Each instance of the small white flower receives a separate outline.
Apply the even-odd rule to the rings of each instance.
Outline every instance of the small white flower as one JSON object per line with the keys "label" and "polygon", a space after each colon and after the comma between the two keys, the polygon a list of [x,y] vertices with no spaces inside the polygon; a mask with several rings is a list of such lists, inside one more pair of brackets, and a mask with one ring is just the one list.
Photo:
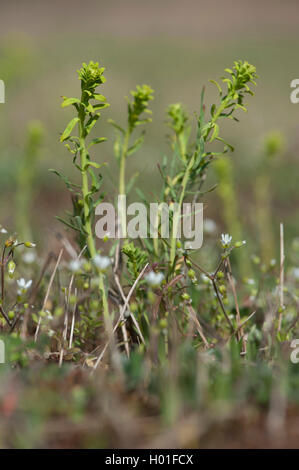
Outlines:
{"label": "small white flower", "polygon": [[73,273],[80,271],[82,264],[82,260],[76,259],[74,259],[69,262],[69,268]]}
{"label": "small white flower", "polygon": [[32,264],[36,259],[36,253],[35,255],[34,251],[27,251],[23,254],[22,258],[24,262],[28,264]]}
{"label": "small white flower", "polygon": [[32,280],[28,280],[27,283],[24,278],[20,278],[22,279],[17,280],[17,283],[19,287],[18,293],[20,294],[24,293],[29,289],[32,284]]}
{"label": "small white flower", "polygon": [[0,233],[5,234],[7,233],[7,231],[4,227],[0,226]]}
{"label": "small white flower", "polygon": [[102,271],[105,271],[111,264],[111,260],[110,258],[106,256],[102,256],[98,254],[93,258],[93,261],[96,267]]}
{"label": "small white flower", "polygon": [[48,320],[52,320],[53,318],[53,316],[49,310],[46,310],[45,313],[46,313],[46,317]]}
{"label": "small white flower", "polygon": [[254,285],[255,284],[255,280],[251,278],[247,279],[247,284],[250,285]]}
{"label": "small white flower", "polygon": [[227,248],[231,244],[232,238],[233,237],[228,234],[222,234],[221,237],[221,243],[223,247],[223,248]]}
{"label": "small white flower", "polygon": [[205,219],[204,222],[204,227],[203,225],[204,231],[208,234],[212,234],[216,232],[217,226],[215,222],[211,219]]}
{"label": "small white flower", "polygon": [[293,270],[293,274],[295,278],[295,279],[299,279],[299,268],[294,268]]}
{"label": "small white flower", "polygon": [[211,280],[206,274],[202,273],[201,276],[202,281],[206,284],[211,283],[209,282],[213,282]]}
{"label": "small white flower", "polygon": [[146,281],[152,286],[156,286],[160,285],[164,278],[164,274],[160,272],[156,273],[154,271],[150,271],[145,277]]}

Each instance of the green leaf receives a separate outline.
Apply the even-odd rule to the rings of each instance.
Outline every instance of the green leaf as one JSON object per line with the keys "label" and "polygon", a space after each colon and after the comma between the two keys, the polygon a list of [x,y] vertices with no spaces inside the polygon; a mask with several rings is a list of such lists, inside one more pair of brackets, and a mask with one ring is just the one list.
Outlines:
{"label": "green leaf", "polygon": [[131,190],[133,186],[139,175],[139,172],[136,172],[130,179],[126,189],[126,194],[130,194],[129,193]]}
{"label": "green leaf", "polygon": [[99,101],[106,101],[106,97],[103,95],[99,94],[95,94],[94,93],[93,98]]}
{"label": "green leaf", "polygon": [[65,225],[74,230],[80,232],[80,230],[74,225],[62,218],[58,216],[55,216],[56,219]]}
{"label": "green leaf", "polygon": [[96,123],[100,116],[100,114],[94,114],[96,115],[92,115],[88,121],[85,127],[86,135],[88,135]]}
{"label": "green leaf", "polygon": [[79,118],[77,117],[75,117],[69,122],[62,135],[60,139],[61,142],[65,141],[70,135],[75,125],[79,122]]}
{"label": "green leaf", "polygon": [[85,166],[84,165],[83,171],[88,169],[89,167],[93,167],[97,169],[101,168],[102,166],[106,165],[106,162],[105,162],[101,164],[100,164],[96,162],[88,161]]}
{"label": "green leaf", "polygon": [[80,100],[76,98],[70,98],[64,97],[63,96],[64,100],[61,105],[63,108],[71,105],[76,103],[80,104]]}
{"label": "green leaf", "polygon": [[120,126],[113,120],[112,119],[108,119],[108,123],[109,123],[122,133],[123,135],[125,134],[125,130]]}
{"label": "green leaf", "polygon": [[234,147],[223,139],[224,138],[218,137],[216,137],[216,140],[221,142],[229,149],[233,152],[234,151]]}
{"label": "green leaf", "polygon": [[79,186],[69,181],[69,179],[65,176],[56,170],[54,169],[49,169],[49,171],[55,174],[64,181],[64,182],[69,190],[72,191],[73,191],[73,187],[79,187]]}
{"label": "green leaf", "polygon": [[216,80],[211,79],[210,82],[214,84],[218,89],[220,96],[221,98],[222,94],[222,89],[221,87]]}
{"label": "green leaf", "polygon": [[218,137],[219,133],[219,125],[216,123],[215,122],[213,133],[210,139],[210,142],[212,142]]}
{"label": "green leaf", "polygon": [[101,137],[103,138],[96,138],[92,140],[88,146],[88,150],[91,146],[107,141],[107,138]]}
{"label": "green leaf", "polygon": [[128,149],[127,154],[127,155],[131,155],[137,151],[142,145],[144,141],[144,132],[139,138],[135,140],[134,144]]}

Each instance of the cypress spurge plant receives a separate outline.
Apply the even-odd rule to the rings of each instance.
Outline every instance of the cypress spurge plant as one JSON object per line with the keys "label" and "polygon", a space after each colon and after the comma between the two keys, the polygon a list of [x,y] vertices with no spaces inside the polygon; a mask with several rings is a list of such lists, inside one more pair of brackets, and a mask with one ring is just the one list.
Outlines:
{"label": "cypress spurge plant", "polygon": [[[136,152],[143,145],[145,131],[143,130],[140,135],[131,143],[132,135],[138,126],[151,122],[151,116],[152,112],[149,108],[149,103],[153,98],[153,90],[147,85],[138,86],[131,92],[132,100],[128,100],[127,126],[124,128],[111,119],[108,121],[113,125],[116,130],[116,138],[114,146],[114,153],[119,165],[119,186],[118,184],[119,195],[125,196],[131,184],[126,185],[126,162],[128,157]],[[126,232],[124,219],[120,221],[122,232],[123,236]]]}
{"label": "cypress spurge plant", "polygon": [[[89,140],[90,134],[100,116],[100,110],[109,106],[104,95],[96,93],[96,89],[105,82],[104,72],[105,68],[98,65],[100,64],[91,61],[89,64],[84,63],[78,72],[79,79],[81,83],[81,99],[65,97],[61,107],[74,106],[77,115],[71,119],[61,136],[61,142],[66,142],[66,146],[73,156],[73,162],[76,167],[81,173],[81,186],[72,183],[66,178],[61,175],[70,190],[75,193],[73,200],[74,212],[71,218],[70,222],[62,221],[78,232],[81,246],[86,244],[88,249],[89,256],[94,259],[97,254],[95,242],[92,229],[95,206],[102,200],[103,195],[95,197],[99,192],[101,184],[101,176],[95,174],[95,170],[100,168],[102,165],[91,160],[90,151],[91,147],[107,140],[102,137]],[[102,293],[104,312],[107,319],[108,314],[108,307],[103,277],[103,273],[101,269],[97,267],[100,277],[100,289]],[[77,135],[72,134],[75,128],[77,128]]]}
{"label": "cypress spurge plant", "polygon": [[[75,213],[72,228],[80,232],[86,242],[90,256],[94,257],[96,253],[95,241],[92,232],[92,221],[94,210],[99,201],[94,199],[94,195],[98,193],[100,188],[100,180],[99,176],[95,175],[94,169],[99,169],[102,165],[91,160],[89,149],[94,145],[104,142],[107,138],[95,138],[89,142],[87,140],[92,130],[100,116],[100,110],[109,106],[104,96],[100,94],[96,93],[96,88],[105,82],[105,78],[103,75],[105,68],[91,61],[88,65],[84,63],[78,73],[81,84],[81,99],[64,97],[62,107],[73,105],[76,111],[76,116],[69,122],[61,136],[61,142],[67,142],[66,146],[70,152],[74,155],[73,162],[81,174],[81,186],[80,191],[76,194],[82,198],[77,201],[77,213],[81,205],[82,209],[81,214]],[[68,182],[69,190],[78,186]],[[77,124],[77,135],[72,135],[72,132]],[[77,162],[78,155],[80,159],[79,165]]]}
{"label": "cypress spurge plant", "polygon": [[115,154],[120,166],[119,181],[119,194],[123,195],[126,194],[125,171],[127,157],[136,152],[141,146],[144,140],[144,131],[131,143],[131,137],[135,129],[141,125],[151,122],[151,116],[152,112],[149,108],[149,103],[153,98],[153,90],[147,85],[138,86],[138,85],[135,90],[131,91],[132,98],[131,102],[128,98],[128,110],[127,125],[125,129],[112,120],[108,120],[115,128],[117,132],[117,137],[114,148]]}
{"label": "cypress spurge plant", "polygon": [[[187,116],[181,105],[172,105],[167,112],[170,119],[169,124],[174,133],[174,160],[179,159],[180,167],[178,171],[170,177],[164,173],[166,186],[165,197],[170,196],[172,200],[178,204],[178,210],[174,211],[173,220],[172,235],[169,258],[170,268],[174,268],[177,245],[177,233],[181,212],[182,205],[186,195],[195,190],[198,196],[208,167],[212,159],[234,149],[220,135],[219,123],[221,119],[226,118],[238,121],[234,113],[239,109],[246,111],[244,100],[246,94],[253,94],[249,84],[255,85],[256,73],[256,68],[246,61],[235,61],[232,69],[225,69],[229,76],[222,78],[224,90],[217,81],[211,80],[218,88],[220,101],[218,105],[214,104],[211,106],[209,120],[205,118],[204,89],[202,90],[200,113],[197,119],[197,126],[195,144],[190,144],[190,130]],[[209,151],[207,145],[212,143],[217,141],[225,145],[221,152]],[[175,164],[171,165],[175,173]]]}

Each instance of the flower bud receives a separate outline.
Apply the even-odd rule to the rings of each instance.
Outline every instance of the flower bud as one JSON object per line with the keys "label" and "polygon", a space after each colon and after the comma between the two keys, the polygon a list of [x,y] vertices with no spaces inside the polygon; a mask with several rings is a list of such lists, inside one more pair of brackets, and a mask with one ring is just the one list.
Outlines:
{"label": "flower bud", "polygon": [[161,329],[166,329],[168,325],[167,319],[164,318],[159,321],[159,325]]}
{"label": "flower bud", "polygon": [[242,240],[244,241],[238,241],[235,243],[235,247],[237,248],[241,247],[246,244],[246,240]]}
{"label": "flower bud", "polygon": [[7,315],[10,320],[12,320],[13,319],[15,315],[13,311],[9,311]]}
{"label": "flower bud", "polygon": [[10,260],[8,263],[8,274],[10,278],[13,278],[15,271],[16,266],[13,260]]}
{"label": "flower bud", "polygon": [[27,248],[35,248],[36,246],[37,245],[31,242],[28,241],[24,243],[24,246]]}
{"label": "flower bud", "polygon": [[224,285],[220,285],[219,288],[219,292],[224,295],[226,292],[226,287]]}
{"label": "flower bud", "polygon": [[190,297],[187,293],[183,293],[182,295],[182,299],[188,301],[190,301]]}

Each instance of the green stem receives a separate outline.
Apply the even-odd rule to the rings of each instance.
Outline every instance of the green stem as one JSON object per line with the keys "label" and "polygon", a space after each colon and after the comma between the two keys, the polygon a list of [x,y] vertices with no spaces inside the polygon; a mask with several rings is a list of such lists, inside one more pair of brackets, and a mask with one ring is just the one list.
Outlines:
{"label": "green stem", "polygon": [[111,319],[110,319],[108,303],[107,295],[104,282],[104,274],[102,273],[100,273],[99,282],[99,288],[102,295],[102,302],[104,314],[104,319],[106,327],[108,330],[109,332],[111,329]]}
{"label": "green stem", "polygon": [[83,208],[84,212],[84,228],[86,232],[86,241],[90,256],[93,258],[96,254],[95,242],[93,237],[88,203],[87,196],[89,192],[89,188],[88,175],[86,166],[87,162],[87,154],[85,138],[84,123],[85,113],[82,109],[79,114],[80,114],[79,131],[80,157],[81,158],[82,188]]}
{"label": "green stem", "polygon": [[184,175],[182,182],[182,188],[179,200],[178,206],[178,210],[175,212],[173,220],[173,224],[171,244],[170,253],[170,267],[173,267],[174,261],[175,260],[177,235],[178,224],[181,216],[181,209],[183,202],[190,174],[191,169],[194,163],[194,155],[193,155],[190,160]]}
{"label": "green stem", "polygon": [[[88,175],[86,165],[88,161],[88,156],[86,147],[85,136],[84,124],[85,116],[85,112],[82,108],[79,113],[79,137],[80,149],[82,180],[82,195],[83,199],[84,221],[84,228],[87,234],[86,237],[86,241],[89,252],[91,258],[95,257],[96,253],[96,248],[94,238],[92,232],[89,207],[87,200],[87,196],[89,192],[89,186]],[[109,310],[108,305],[107,296],[104,283],[104,277],[103,273],[99,272],[100,279],[99,280],[99,287],[102,297],[102,304],[103,306],[105,323],[108,325],[110,321],[109,316]]]}
{"label": "green stem", "polygon": [[[127,154],[129,142],[130,135],[131,133],[129,128],[126,132],[124,139],[121,156],[120,161],[119,185],[119,195],[126,195],[125,173],[125,170]],[[122,233],[126,233],[125,226],[125,214],[121,213],[121,229]]]}
{"label": "green stem", "polygon": [[[175,213],[173,221],[173,227],[171,243],[170,256],[170,267],[172,268],[174,263],[176,252],[176,243],[177,237],[176,237],[178,225],[181,215],[181,210],[186,190],[187,185],[189,180],[190,172],[194,163],[195,154],[193,155],[189,162],[182,181],[182,188],[180,196],[179,203],[178,211]],[[211,120],[211,125],[215,124],[218,119],[220,115],[226,107],[228,102],[231,100],[231,96],[227,94],[227,97],[222,101],[212,119]],[[207,140],[209,132],[204,138],[205,142]]]}
{"label": "green stem", "polygon": [[120,161],[120,165],[119,184],[119,194],[121,195],[125,195],[125,166],[129,141],[130,133],[128,129],[127,131],[124,138],[124,139]]}

